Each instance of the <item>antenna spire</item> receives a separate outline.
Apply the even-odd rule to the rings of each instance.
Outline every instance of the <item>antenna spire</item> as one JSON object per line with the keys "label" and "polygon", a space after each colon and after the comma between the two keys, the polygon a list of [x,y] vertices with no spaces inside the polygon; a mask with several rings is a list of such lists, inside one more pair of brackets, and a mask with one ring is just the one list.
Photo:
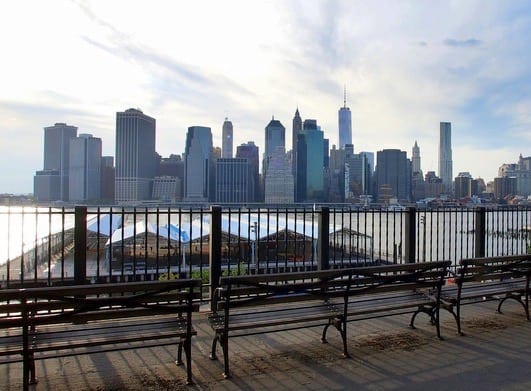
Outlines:
{"label": "antenna spire", "polygon": [[344,85],[344,106],[346,109],[346,85]]}

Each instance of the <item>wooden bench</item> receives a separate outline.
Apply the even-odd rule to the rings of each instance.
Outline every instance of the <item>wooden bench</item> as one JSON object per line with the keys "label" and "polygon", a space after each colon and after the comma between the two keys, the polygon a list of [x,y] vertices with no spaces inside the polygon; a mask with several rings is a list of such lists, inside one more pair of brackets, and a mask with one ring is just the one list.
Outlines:
{"label": "wooden bench", "polygon": [[446,285],[442,291],[442,307],[452,313],[456,321],[458,333],[463,336],[461,320],[461,307],[466,304],[481,302],[488,300],[499,300],[497,311],[501,313],[501,307],[506,300],[513,299],[520,303],[524,308],[527,319],[530,320],[529,307],[531,264],[531,254],[520,255],[462,259],[454,276],[455,285]]}
{"label": "wooden bench", "polygon": [[321,341],[326,342],[327,329],[333,325],[339,332],[342,339],[344,356],[349,357],[347,342],[347,322],[368,317],[385,316],[408,312],[414,312],[410,323],[413,327],[415,317],[421,312],[426,312],[437,329],[437,334],[440,338],[439,319],[439,305],[440,291],[450,261],[428,263],[362,267],[322,271],[225,277],[220,278],[220,288],[216,289],[213,305],[214,310],[209,317],[209,322],[215,333],[212,344],[211,359],[217,359],[216,350],[218,341],[222,348],[224,361],[224,376],[230,378],[228,338],[311,327],[323,327]]}
{"label": "wooden bench", "polygon": [[185,279],[179,280],[44,287],[23,289],[0,289],[0,363],[23,362],[23,389],[37,382],[35,366],[35,360],[93,353],[166,345],[172,343],[178,344],[176,364],[182,365],[182,349],[186,357],[186,382],[192,383],[191,360],[191,337],[197,333],[192,326],[192,312],[200,309],[195,301],[199,296],[200,279]]}
{"label": "wooden bench", "polygon": [[409,313],[413,313],[408,326],[415,328],[414,323],[418,314],[425,313],[430,317],[431,324],[435,325],[437,337],[441,339],[439,316],[440,304],[440,294],[448,268],[452,263],[449,261],[433,261],[435,262],[413,263],[360,267],[355,268],[348,305],[347,318],[349,322],[351,321]]}
{"label": "wooden bench", "polygon": [[351,270],[336,270],[267,274],[221,277],[220,286],[215,292],[213,299],[213,311],[207,318],[215,333],[210,358],[217,359],[216,351],[217,343],[221,345],[224,361],[224,378],[230,377],[229,360],[229,338],[310,327],[325,326],[321,341],[326,342],[326,331],[329,325],[333,325],[340,333],[343,344],[343,355],[348,356],[346,333],[346,316]]}

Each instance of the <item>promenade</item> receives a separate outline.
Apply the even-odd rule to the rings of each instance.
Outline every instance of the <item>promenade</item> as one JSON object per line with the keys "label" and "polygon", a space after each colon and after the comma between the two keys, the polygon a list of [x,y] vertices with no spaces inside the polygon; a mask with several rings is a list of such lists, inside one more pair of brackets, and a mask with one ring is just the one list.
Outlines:
{"label": "promenade", "polygon": [[[176,346],[141,349],[37,361],[38,384],[30,389],[38,390],[96,390],[100,391],[125,390],[387,390],[531,390],[531,323],[526,320],[521,305],[514,303],[505,303],[503,315],[495,313],[496,302],[464,307],[464,336],[457,336],[454,319],[445,311],[441,311],[443,342],[437,339],[433,328],[421,314],[418,318],[416,331],[407,328],[409,316],[405,315],[349,323],[348,334],[351,359],[341,358],[341,343],[337,332],[329,331],[329,344],[320,344],[321,328],[310,329],[231,339],[229,344],[232,378],[225,381],[222,376],[222,360],[210,361],[208,357],[213,333],[206,323],[206,313],[196,315],[194,321],[198,334],[193,340],[192,346],[194,386],[184,385],[184,369],[173,364]],[[0,365],[0,390],[21,390],[21,364]]]}

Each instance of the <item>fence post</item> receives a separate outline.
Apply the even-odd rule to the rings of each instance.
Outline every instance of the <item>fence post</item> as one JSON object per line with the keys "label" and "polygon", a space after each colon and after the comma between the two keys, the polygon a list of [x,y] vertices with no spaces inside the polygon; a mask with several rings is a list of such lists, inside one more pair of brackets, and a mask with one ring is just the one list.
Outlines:
{"label": "fence post", "polygon": [[410,263],[416,263],[416,207],[408,207],[406,213],[405,225],[404,252],[404,258],[405,262]]}
{"label": "fence post", "polygon": [[[210,271],[209,275],[210,279],[210,290],[211,306],[215,305],[214,304],[212,299],[215,291],[219,286],[219,280],[221,276],[221,257],[222,253],[221,249],[222,235],[222,218],[222,210],[220,206],[211,206],[210,236],[209,245],[209,263]],[[215,310],[215,307],[210,309]]]}
{"label": "fence post", "polygon": [[318,270],[326,270],[330,268],[329,261],[329,239],[330,211],[328,207],[322,207],[319,215],[318,226],[318,243],[317,241],[318,249],[317,254],[318,258],[317,260]]}
{"label": "fence post", "polygon": [[87,258],[87,208],[82,206],[76,206],[75,209],[74,243],[74,282],[78,285],[86,284]]}
{"label": "fence post", "polygon": [[476,207],[475,230],[475,246],[474,257],[485,257],[486,253],[486,207]]}

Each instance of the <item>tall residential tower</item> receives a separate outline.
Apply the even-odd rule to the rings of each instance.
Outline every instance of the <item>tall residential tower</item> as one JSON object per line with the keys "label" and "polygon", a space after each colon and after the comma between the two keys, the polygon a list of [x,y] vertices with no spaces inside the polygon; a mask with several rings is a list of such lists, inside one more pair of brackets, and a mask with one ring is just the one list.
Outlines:
{"label": "tall residential tower", "polygon": [[442,181],[443,186],[445,192],[451,194],[452,192],[453,170],[452,156],[451,139],[451,123],[447,122],[441,122],[440,125],[439,156],[438,170],[439,176]]}

